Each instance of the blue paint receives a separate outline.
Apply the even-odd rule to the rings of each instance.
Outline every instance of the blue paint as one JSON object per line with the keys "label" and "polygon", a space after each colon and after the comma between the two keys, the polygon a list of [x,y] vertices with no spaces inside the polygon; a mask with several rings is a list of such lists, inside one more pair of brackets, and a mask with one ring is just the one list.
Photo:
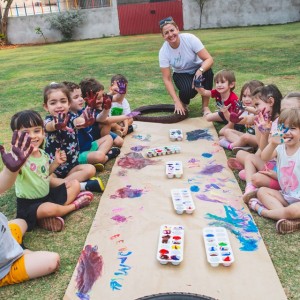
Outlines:
{"label": "blue paint", "polygon": [[213,138],[211,134],[209,132],[208,134],[208,129],[202,130],[203,129],[198,129],[193,131],[187,132],[187,140],[190,141],[195,141],[201,139],[209,140],[213,141]]}
{"label": "blue paint", "polygon": [[239,241],[241,245],[240,250],[243,251],[254,251],[258,249],[258,243],[261,239],[258,233],[258,229],[253,220],[250,214],[245,213],[241,210],[238,210],[233,207],[229,206],[224,206],[226,216],[222,217],[208,213],[206,214],[206,218],[212,220],[209,224],[211,226],[219,226],[224,227],[234,234]]}
{"label": "blue paint", "polygon": [[200,190],[200,188],[198,186],[194,185],[190,187],[191,192],[199,192]]}
{"label": "blue paint", "polygon": [[206,234],[206,237],[214,237],[214,234]]}
{"label": "blue paint", "polygon": [[89,300],[90,298],[91,297],[87,294],[81,293],[82,292],[77,292],[76,295],[79,299],[84,300]]}
{"label": "blue paint", "polygon": [[212,156],[212,154],[210,153],[203,153],[202,156],[206,158],[211,158]]}

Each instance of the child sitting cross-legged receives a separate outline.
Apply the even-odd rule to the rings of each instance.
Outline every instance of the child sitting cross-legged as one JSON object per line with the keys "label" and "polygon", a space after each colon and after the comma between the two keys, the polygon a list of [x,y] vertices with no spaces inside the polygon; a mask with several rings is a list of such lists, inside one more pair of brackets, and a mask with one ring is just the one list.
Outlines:
{"label": "child sitting cross-legged", "polygon": [[16,113],[11,120],[11,128],[13,131],[17,130],[23,134],[19,139],[20,144],[24,138],[25,133],[32,139],[30,143],[33,149],[25,164],[21,168],[18,173],[15,184],[15,188],[17,199],[17,217],[25,220],[28,226],[29,231],[33,229],[37,224],[42,228],[53,231],[61,231],[64,227],[64,221],[62,217],[71,212],[89,205],[93,198],[93,194],[89,192],[80,193],[80,185],[77,179],[73,179],[54,188],[50,188],[50,174],[59,166],[65,162],[66,158],[65,152],[57,147],[53,161],[50,165],[49,162],[49,157],[42,148],[45,136],[42,117],[36,112],[31,110],[26,110]]}
{"label": "child sitting cross-legged", "polygon": [[[24,250],[22,240],[27,228],[27,224],[25,220],[21,219],[16,219],[9,221],[0,211],[0,288],[4,286],[19,283],[53,273],[59,268],[60,262],[60,258],[58,253],[46,251],[31,251],[28,249]],[[30,146],[30,137],[24,133],[19,137],[18,133],[14,132],[12,140],[12,148],[11,152],[6,152],[3,146],[0,145],[1,154],[4,165],[3,169],[0,173],[0,195],[12,187],[18,175],[21,168],[33,150],[33,146]]]}
{"label": "child sitting cross-legged", "polygon": [[78,158],[79,156],[79,146],[77,128],[81,128],[89,126],[90,119],[93,119],[93,115],[90,111],[86,111],[83,116],[77,117],[69,112],[71,101],[70,93],[67,87],[63,84],[56,83],[52,83],[44,88],[44,108],[49,114],[44,120],[46,135],[46,140],[45,151],[49,154],[51,162],[54,160],[56,149],[58,148],[65,151],[66,155],[66,161],[57,168],[55,170],[51,175],[50,183],[53,188],[74,179],[78,180],[80,183],[80,191],[103,192],[104,188],[104,185],[100,177],[94,177],[96,173],[96,168],[90,164],[79,164]]}
{"label": "child sitting cross-legged", "polygon": [[[95,140],[91,134],[94,123],[104,122],[107,119],[111,105],[111,100],[107,99],[104,105],[101,105],[104,107],[103,112],[92,117],[95,119],[91,122],[90,121],[90,126],[78,129],[79,153],[79,163],[84,164],[89,163],[94,165],[98,171],[103,171],[105,163],[110,160],[116,157],[120,154],[120,149],[116,147],[112,147],[113,143],[112,137],[108,134]],[[70,92],[71,99],[70,112],[74,117],[78,117],[82,115],[84,111],[90,109],[88,106],[84,109],[84,104],[85,102],[82,96],[81,88],[78,84],[71,82],[63,82],[68,88]],[[100,94],[95,94],[96,99],[102,99]],[[94,109],[92,109],[92,113],[94,114]]]}
{"label": "child sitting cross-legged", "polygon": [[251,198],[248,203],[249,207],[261,216],[277,220],[276,229],[278,233],[289,233],[300,229],[300,186],[299,182],[300,174],[300,109],[285,109],[280,114],[278,121],[278,131],[274,132],[269,140],[268,144],[261,153],[261,158],[265,161],[277,158],[277,174],[280,187],[280,191],[265,187],[261,187],[257,192],[257,198]]}

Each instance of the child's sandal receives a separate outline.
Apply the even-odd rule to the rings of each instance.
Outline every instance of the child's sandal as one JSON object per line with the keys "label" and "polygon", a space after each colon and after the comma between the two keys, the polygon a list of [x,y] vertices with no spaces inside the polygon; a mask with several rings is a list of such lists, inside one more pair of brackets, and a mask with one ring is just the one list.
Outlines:
{"label": "child's sandal", "polygon": [[77,210],[87,206],[90,204],[93,199],[94,196],[93,193],[92,193],[88,191],[83,191],[78,194],[76,198],[76,199],[71,203],[75,205],[75,209]]}
{"label": "child's sandal", "polygon": [[[252,198],[248,203],[249,208],[253,211],[257,212],[259,216],[263,216],[261,214],[264,209],[266,209],[266,207],[256,198]],[[256,209],[256,205],[258,205],[258,209]]]}
{"label": "child's sandal", "polygon": [[58,232],[63,230],[64,228],[64,222],[63,218],[59,217],[50,217],[46,218],[38,219],[37,224],[38,222],[39,227],[40,227],[49,231]]}

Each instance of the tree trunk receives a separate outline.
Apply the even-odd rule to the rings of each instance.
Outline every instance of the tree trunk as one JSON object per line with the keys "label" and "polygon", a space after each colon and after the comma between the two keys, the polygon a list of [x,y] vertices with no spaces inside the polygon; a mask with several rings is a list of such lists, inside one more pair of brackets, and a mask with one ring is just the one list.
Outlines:
{"label": "tree trunk", "polygon": [[8,43],[7,28],[8,19],[8,15],[10,7],[12,4],[13,0],[9,0],[5,1],[7,4],[5,8],[4,13],[1,20],[1,32],[4,36],[6,44]]}

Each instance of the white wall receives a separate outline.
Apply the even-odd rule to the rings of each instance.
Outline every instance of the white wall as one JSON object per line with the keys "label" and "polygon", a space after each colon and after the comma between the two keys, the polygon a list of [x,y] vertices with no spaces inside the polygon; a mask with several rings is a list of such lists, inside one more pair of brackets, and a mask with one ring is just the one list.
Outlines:
{"label": "white wall", "polygon": [[[295,0],[207,0],[203,9],[202,24],[201,28],[212,28],[242,26],[257,25],[279,24],[300,21],[300,0]],[[106,36],[120,35],[117,7],[117,0],[112,0],[112,6],[102,8],[81,10],[87,16],[84,24],[76,30],[74,37],[75,40],[98,38]],[[43,38],[35,33],[35,28],[40,27],[49,42],[61,41],[62,37],[59,31],[49,29],[50,25],[45,20],[50,16],[45,14],[25,17],[17,17],[9,18],[8,25],[8,32],[9,42],[13,44],[40,43],[44,42]],[[184,29],[187,30],[199,28],[199,22],[200,10],[199,6],[195,0],[183,0],[183,15]]]}

